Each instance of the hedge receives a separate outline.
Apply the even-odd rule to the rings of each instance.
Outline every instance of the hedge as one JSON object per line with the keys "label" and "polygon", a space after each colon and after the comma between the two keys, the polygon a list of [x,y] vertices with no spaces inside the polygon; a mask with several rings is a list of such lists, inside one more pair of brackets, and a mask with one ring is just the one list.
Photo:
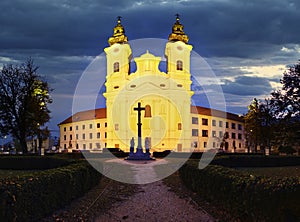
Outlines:
{"label": "hedge", "polygon": [[181,179],[186,186],[193,191],[212,202],[217,202],[229,209],[235,215],[245,221],[300,221],[300,206],[299,202],[300,198],[300,177],[284,178],[276,178],[256,176],[245,173],[232,169],[214,165],[210,165],[201,171],[197,167],[199,162],[189,161],[179,170]]}
{"label": "hedge", "polygon": [[212,162],[212,164],[217,165],[219,165],[227,167],[273,167],[294,166],[300,166],[300,156],[264,156],[254,155],[225,155],[223,156],[217,156]]}
{"label": "hedge", "polygon": [[64,167],[36,172],[19,177],[6,179],[0,178],[0,215],[1,221],[36,221],[57,209],[64,206],[74,199],[83,195],[85,192],[98,183],[101,176],[96,170],[85,161],[80,161]]}
{"label": "hedge", "polygon": [[53,157],[39,156],[0,156],[0,169],[11,170],[39,170],[50,169],[65,166],[69,164],[75,160],[69,159],[57,158]]}

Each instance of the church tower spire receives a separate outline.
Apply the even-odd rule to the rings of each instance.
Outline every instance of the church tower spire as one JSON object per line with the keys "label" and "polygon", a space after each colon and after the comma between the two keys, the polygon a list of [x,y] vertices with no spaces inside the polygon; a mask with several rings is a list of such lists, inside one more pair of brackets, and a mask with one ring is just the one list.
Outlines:
{"label": "church tower spire", "polygon": [[124,43],[128,41],[126,34],[125,36],[125,32],[124,28],[121,23],[121,16],[119,16],[117,17],[118,21],[117,19],[117,24],[114,28],[114,34],[109,38],[108,42],[110,46],[116,43]]}
{"label": "church tower spire", "polygon": [[180,23],[180,19],[179,14],[176,14],[176,21],[173,26],[172,28],[172,32],[169,36],[168,40],[171,41],[181,41],[187,44],[189,39],[187,35],[185,34],[183,30],[184,26]]}

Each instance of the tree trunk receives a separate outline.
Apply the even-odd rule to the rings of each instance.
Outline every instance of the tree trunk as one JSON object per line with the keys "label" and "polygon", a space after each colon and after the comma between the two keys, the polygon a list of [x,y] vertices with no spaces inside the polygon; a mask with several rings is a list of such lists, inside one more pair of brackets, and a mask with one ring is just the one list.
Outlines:
{"label": "tree trunk", "polygon": [[38,139],[38,154],[41,155],[42,144],[43,140],[41,136],[39,134]]}
{"label": "tree trunk", "polygon": [[23,154],[29,153],[28,152],[26,138],[22,138],[19,140],[22,150]]}

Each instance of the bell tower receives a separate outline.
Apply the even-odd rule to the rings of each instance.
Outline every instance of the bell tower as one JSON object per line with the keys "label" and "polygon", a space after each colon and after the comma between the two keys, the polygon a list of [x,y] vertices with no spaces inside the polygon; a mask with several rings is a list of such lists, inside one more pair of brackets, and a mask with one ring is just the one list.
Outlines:
{"label": "bell tower", "polygon": [[180,19],[179,14],[176,14],[176,21],[173,26],[171,34],[169,36],[168,41],[166,45],[165,52],[165,56],[167,60],[167,72],[169,77],[173,79],[183,86],[186,90],[190,91],[191,80],[190,79],[190,53],[192,49],[192,45],[189,45],[188,42],[189,38],[183,31],[184,26],[180,23]]}
{"label": "bell tower", "polygon": [[188,44],[189,37],[185,34],[183,29],[184,27],[180,22],[179,14],[176,14],[176,21],[173,26],[171,34],[169,36],[168,41],[166,44],[165,52],[165,56],[167,60],[167,74],[168,78],[177,83],[173,88],[170,88],[170,91],[178,98],[176,102],[179,111],[181,116],[181,120],[178,124],[178,129],[180,128],[181,133],[182,137],[181,141],[177,144],[176,151],[191,151],[191,143],[190,143],[192,134],[191,125],[191,114],[190,110],[191,102],[191,98],[193,94],[191,88],[192,80],[191,82],[190,63],[190,57],[192,46]]}
{"label": "bell tower", "polygon": [[114,32],[112,36],[108,39],[109,47],[105,48],[104,50],[106,54],[107,67],[106,82],[105,84],[106,88],[106,92],[103,94],[106,99],[107,117],[107,147],[117,147],[119,143],[115,134],[115,125],[113,122],[113,116],[112,111],[116,97],[125,85],[128,80],[130,72],[130,63],[132,52],[129,44],[128,43],[128,39],[125,34],[125,30],[121,23],[121,18],[119,15],[117,19],[117,24],[114,28]]}

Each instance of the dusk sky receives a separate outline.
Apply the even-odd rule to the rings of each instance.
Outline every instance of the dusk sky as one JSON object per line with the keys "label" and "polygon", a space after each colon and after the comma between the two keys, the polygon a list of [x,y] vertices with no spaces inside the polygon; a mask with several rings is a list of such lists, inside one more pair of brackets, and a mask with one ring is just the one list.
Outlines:
{"label": "dusk sky", "polygon": [[188,0],[176,1],[142,0],[138,1],[124,0],[117,1],[101,0],[2,0],[0,4],[1,11],[0,18],[0,65],[10,63],[14,64],[24,62],[30,57],[34,59],[35,64],[39,66],[39,74],[44,76],[54,90],[51,94],[54,102],[50,106],[52,118],[50,124],[50,130],[58,130],[57,124],[71,115],[72,103],[72,97],[78,80],[90,62],[108,46],[107,40],[112,35],[117,16],[122,16],[122,23],[129,40],[144,38],[158,38],[167,39],[175,20],[175,14],[180,13],[185,32],[189,37],[189,43],[193,45],[193,50],[199,54],[205,59],[219,79],[226,98],[227,111],[242,114],[247,112],[247,106],[254,97],[262,99],[270,94],[272,90],[279,86],[279,80],[287,66],[297,63],[300,58],[300,0]]}

